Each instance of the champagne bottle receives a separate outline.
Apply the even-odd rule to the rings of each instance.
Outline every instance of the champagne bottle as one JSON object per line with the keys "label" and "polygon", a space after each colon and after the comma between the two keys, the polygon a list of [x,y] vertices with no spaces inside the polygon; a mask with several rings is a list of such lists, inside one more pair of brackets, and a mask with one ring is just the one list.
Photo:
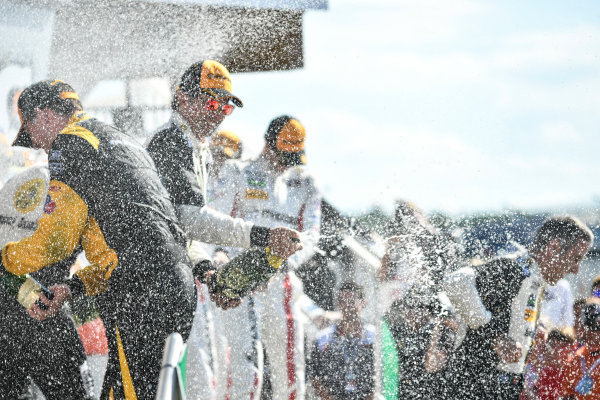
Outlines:
{"label": "champagne bottle", "polygon": [[211,286],[229,299],[240,299],[250,292],[269,280],[279,269],[284,260],[271,253],[270,249],[268,248],[252,248],[235,257],[216,272],[216,279],[211,280]]}
{"label": "champagne bottle", "polygon": [[[51,292],[44,286],[28,274],[20,275],[16,275],[6,271],[0,276],[0,284],[6,292],[16,297],[18,302],[27,309],[37,302],[41,292],[49,299],[53,299],[53,293]],[[38,301],[38,305],[42,308],[47,308],[44,304]]]}

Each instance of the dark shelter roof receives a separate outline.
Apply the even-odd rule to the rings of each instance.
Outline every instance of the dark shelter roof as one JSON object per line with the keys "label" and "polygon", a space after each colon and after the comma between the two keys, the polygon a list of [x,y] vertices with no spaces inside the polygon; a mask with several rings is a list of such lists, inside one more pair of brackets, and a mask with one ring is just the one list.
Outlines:
{"label": "dark shelter roof", "polygon": [[82,96],[99,81],[106,79],[131,79],[169,76],[173,81],[193,62],[208,58],[215,59],[225,64],[231,72],[289,70],[303,67],[302,17],[305,9],[323,9],[327,7],[327,0],[304,0],[286,1],[256,0],[252,1],[228,0],[131,1],[127,0],[83,1],[48,1],[40,8],[25,0],[0,4],[0,12],[6,21],[0,27],[0,31],[7,40],[5,46],[0,46],[0,59],[33,66],[33,80],[48,76],[59,77],[73,85]]}

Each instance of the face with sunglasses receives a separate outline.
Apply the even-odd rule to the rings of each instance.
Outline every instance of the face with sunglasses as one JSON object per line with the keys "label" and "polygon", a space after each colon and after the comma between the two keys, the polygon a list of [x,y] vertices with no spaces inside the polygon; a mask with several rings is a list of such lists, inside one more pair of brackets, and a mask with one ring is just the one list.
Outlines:
{"label": "face with sunglasses", "polygon": [[201,139],[208,137],[214,133],[225,118],[233,112],[235,106],[228,104],[228,98],[216,98],[206,94],[202,93],[195,97],[178,91],[177,98],[179,103],[178,112],[187,122],[195,135]]}

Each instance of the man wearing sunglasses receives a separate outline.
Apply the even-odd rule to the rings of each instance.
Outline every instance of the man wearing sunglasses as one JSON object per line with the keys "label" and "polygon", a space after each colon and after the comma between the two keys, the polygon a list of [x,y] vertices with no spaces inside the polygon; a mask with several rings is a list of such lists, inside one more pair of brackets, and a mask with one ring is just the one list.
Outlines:
{"label": "man wearing sunglasses", "polygon": [[286,259],[297,250],[301,248],[297,232],[286,228],[266,228],[239,219],[235,219],[206,207],[208,172],[212,159],[209,146],[209,139],[226,117],[232,113],[236,106],[243,107],[242,101],[231,93],[231,79],[228,70],[217,61],[205,60],[191,65],[183,74],[179,85],[176,89],[172,103],[173,115],[167,126],[155,133],[148,143],[147,148],[156,165],[164,185],[177,209],[183,227],[190,239],[220,245],[245,248],[252,246],[269,246],[273,253]]}
{"label": "man wearing sunglasses", "polygon": [[[303,247],[295,230],[280,226],[271,228],[264,227],[218,212],[206,206],[208,177],[212,162],[212,157],[209,146],[209,140],[226,117],[232,113],[236,106],[243,107],[242,101],[232,93],[231,77],[228,70],[219,62],[211,60],[205,60],[193,64],[184,72],[174,94],[172,105],[173,115],[166,127],[159,129],[150,140],[147,147],[173,203],[176,207],[181,225],[192,242],[189,249],[197,252],[191,261],[205,264],[212,268],[208,255],[199,255],[197,251],[198,247],[193,241],[208,243],[224,246],[246,248],[253,246],[271,249],[271,253],[285,259]],[[253,376],[247,398],[258,397]],[[237,301],[225,301],[220,305],[226,308],[239,305]]]}

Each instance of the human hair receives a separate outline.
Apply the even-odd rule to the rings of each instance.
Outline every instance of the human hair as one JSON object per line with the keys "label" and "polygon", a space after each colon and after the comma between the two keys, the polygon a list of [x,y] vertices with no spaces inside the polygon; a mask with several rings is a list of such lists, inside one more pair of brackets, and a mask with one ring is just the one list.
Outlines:
{"label": "human hair", "polygon": [[588,245],[593,242],[594,236],[591,230],[581,221],[577,218],[572,216],[555,216],[547,219],[537,231],[531,247],[531,252],[538,253],[548,245],[551,240],[556,239],[560,240],[561,248],[564,250],[568,249],[577,244],[580,240],[584,240]]}
{"label": "human hair", "polygon": [[364,299],[364,290],[362,286],[352,281],[344,281],[340,286],[338,290],[338,296],[343,291],[348,291],[353,293],[356,294],[359,299],[362,300]]}
{"label": "human hair", "polygon": [[176,89],[173,93],[171,104],[171,107],[172,111],[178,111],[179,107],[179,102],[177,98],[178,89]]}
{"label": "human hair", "polygon": [[573,308],[580,307],[584,306],[586,304],[587,300],[586,298],[582,298],[577,300],[573,302]]}
{"label": "human hair", "polygon": [[575,339],[575,333],[572,327],[558,327],[550,330],[547,337],[548,341],[553,340],[560,341],[558,342],[574,343]]}

